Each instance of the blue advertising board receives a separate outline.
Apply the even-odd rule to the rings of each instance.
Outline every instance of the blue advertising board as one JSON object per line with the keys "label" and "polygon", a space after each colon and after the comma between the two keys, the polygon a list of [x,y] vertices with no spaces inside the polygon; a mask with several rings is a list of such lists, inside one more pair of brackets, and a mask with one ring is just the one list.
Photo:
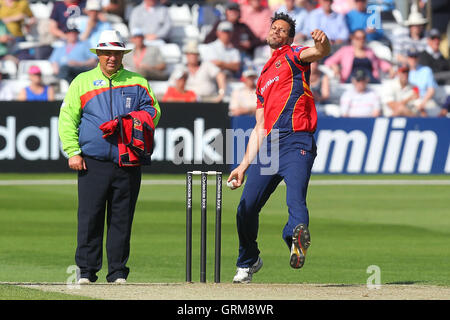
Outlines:
{"label": "blue advertising board", "polygon": [[[315,135],[318,149],[312,173],[325,174],[450,174],[450,118],[342,118],[320,117]],[[229,117],[227,104],[207,104],[161,103],[162,117],[155,131],[155,146],[151,166],[144,167],[144,172],[153,173],[183,173],[189,170],[217,170],[226,171],[235,166],[242,160],[250,133],[255,124],[254,116]],[[60,102],[3,102],[0,111],[0,172],[70,172],[65,156],[61,149],[58,132],[58,119]],[[268,160],[277,158],[269,156]]]}
{"label": "blue advertising board", "polygon": [[[320,117],[315,135],[317,146],[317,155],[313,168],[313,173],[328,174],[450,174],[450,119],[446,118],[342,118]],[[233,130],[239,128],[245,130],[253,127],[255,123],[254,119],[248,116],[238,119],[232,119]]]}

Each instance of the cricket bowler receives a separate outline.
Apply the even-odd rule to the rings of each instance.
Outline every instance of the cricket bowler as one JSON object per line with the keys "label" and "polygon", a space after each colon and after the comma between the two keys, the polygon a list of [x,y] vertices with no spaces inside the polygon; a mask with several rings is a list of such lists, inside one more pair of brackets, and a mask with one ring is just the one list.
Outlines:
{"label": "cricket bowler", "polygon": [[[290,267],[297,269],[304,265],[306,253],[311,241],[309,230],[309,214],[306,203],[307,189],[313,164],[316,154],[316,144],[313,136],[317,125],[317,115],[313,97],[309,86],[310,64],[330,55],[330,43],[325,33],[317,29],[310,33],[314,43],[314,47],[292,46],[295,34],[295,21],[285,13],[276,13],[272,19],[267,41],[272,50],[272,55],[263,68],[257,83],[256,93],[257,99],[256,124],[251,134],[244,158],[238,167],[231,172],[227,182],[235,188],[242,186],[246,173],[247,178],[237,210],[237,228],[239,240],[239,252],[237,260],[237,270],[233,283],[251,283],[253,274],[260,270],[263,264],[257,242],[260,210],[281,181],[285,181],[287,189],[286,201],[288,209],[288,220],[281,234],[290,251]],[[263,142],[269,147],[276,139],[278,143],[278,158],[271,161],[278,161],[278,170],[270,174],[266,174],[260,161],[254,161]]]}

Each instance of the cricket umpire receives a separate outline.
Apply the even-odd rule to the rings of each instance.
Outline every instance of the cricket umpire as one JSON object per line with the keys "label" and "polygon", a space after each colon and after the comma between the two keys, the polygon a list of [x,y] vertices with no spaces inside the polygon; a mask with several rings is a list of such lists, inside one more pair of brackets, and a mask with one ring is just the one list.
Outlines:
{"label": "cricket umpire", "polygon": [[129,257],[131,229],[135,207],[141,185],[141,169],[139,164],[131,166],[119,165],[118,136],[105,139],[99,127],[104,123],[135,111],[144,111],[149,113],[155,127],[161,115],[159,105],[146,79],[140,75],[124,69],[122,63],[123,56],[132,50],[127,49],[119,33],[113,30],[106,30],[101,33],[97,47],[90,50],[98,56],[99,63],[96,68],[80,74],[71,83],[60,110],[59,123],[59,133],[63,148],[68,156],[68,166],[78,172],[78,227],[75,260],[80,270],[79,284],[88,284],[97,280],[97,272],[102,268],[102,258],[105,211],[107,224],[106,246],[108,265],[108,273],[106,278],[107,282],[125,283],[130,270],[126,265]]}
{"label": "cricket umpire", "polygon": [[[272,55],[263,68],[257,83],[256,93],[257,99],[256,124],[250,136],[246,152],[240,165],[230,173],[228,181],[236,187],[241,186],[247,172],[247,180],[237,210],[237,228],[239,239],[239,253],[237,261],[237,271],[233,283],[249,283],[252,279],[252,275],[262,267],[262,261],[257,243],[259,212],[278,185],[283,179],[286,184],[286,201],[288,208],[288,220],[283,230],[282,236],[290,251],[290,266],[297,269],[303,266],[307,249],[310,245],[309,222],[309,215],[306,203],[306,194],[312,167],[316,154],[316,146],[313,135],[317,125],[317,116],[313,96],[309,87],[310,63],[326,57],[330,51],[330,43],[324,32],[316,29],[310,34],[315,46],[309,47],[292,45],[295,34],[295,21],[286,14],[276,13],[272,19],[267,41],[272,50]],[[254,161],[264,140],[268,151],[274,151],[271,144],[276,143],[278,147],[278,156],[271,155],[271,160],[277,162],[277,171],[269,173],[264,171],[262,161]]]}

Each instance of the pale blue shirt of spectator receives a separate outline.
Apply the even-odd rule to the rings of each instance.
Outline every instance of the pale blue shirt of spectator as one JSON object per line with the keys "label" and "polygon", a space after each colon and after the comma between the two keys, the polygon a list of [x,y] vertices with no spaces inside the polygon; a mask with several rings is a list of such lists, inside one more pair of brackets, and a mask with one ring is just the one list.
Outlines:
{"label": "pale blue shirt of spectator", "polygon": [[[374,12],[361,11],[354,9],[347,13],[345,17],[350,33],[356,32],[354,31],[359,30],[366,30],[366,37],[367,41],[380,40],[383,38],[383,31],[381,23],[381,19],[374,16],[380,13]],[[359,6],[361,2],[366,2],[363,0],[357,0],[356,2]],[[372,32],[368,32],[367,28],[368,29],[372,29]]]}
{"label": "pale blue shirt of spectator", "polygon": [[294,6],[292,10],[287,10],[289,9],[285,6],[287,5],[281,5],[277,11],[277,13],[285,13],[295,20],[296,24],[296,29],[295,27],[296,34],[303,31],[305,23],[308,15],[308,11],[305,9],[300,7]]}
{"label": "pale blue shirt of spectator", "polygon": [[[310,11],[308,18],[302,33],[309,38],[312,31],[316,29],[319,29],[325,32],[329,39],[333,42],[341,42],[345,41],[349,39],[349,33],[345,19],[344,15],[332,11],[327,14],[322,7]],[[321,0],[321,2],[326,3],[332,3],[328,0]]]}
{"label": "pale blue shirt of spectator", "polygon": [[236,62],[240,61],[240,55],[238,50],[230,45],[226,45],[218,39],[204,46],[203,47],[202,58],[204,61],[219,60],[227,62]]}
{"label": "pale blue shirt of spectator", "polygon": [[240,77],[241,59],[241,55],[238,49],[234,48],[231,42],[231,33],[233,29],[232,23],[228,21],[222,21],[217,28],[217,40],[202,46],[200,50],[200,54],[203,61],[209,61],[218,66],[221,70],[234,77]]}
{"label": "pale blue shirt of spectator", "polygon": [[52,53],[49,59],[50,62],[55,62],[60,66],[67,65],[69,61],[83,62],[96,57],[93,53],[91,53],[89,49],[91,48],[87,42],[83,41],[84,42],[78,42],[75,44],[66,44],[60,47],[55,48]]}
{"label": "pale blue shirt of spectator", "polygon": [[408,79],[409,83],[413,85],[418,87],[420,97],[424,97],[426,93],[429,88],[437,88],[437,84],[434,78],[432,70],[428,66],[417,65],[416,69],[410,69]]}
{"label": "pale blue shirt of spectator", "polygon": [[[100,35],[104,30],[109,30],[113,29],[112,25],[109,22],[105,21],[98,21],[96,25],[91,32],[89,36],[86,40],[88,43],[90,47],[95,47],[97,46]],[[81,34],[86,30],[88,19],[80,19],[78,29],[79,29]]]}
{"label": "pale blue shirt of spectator", "polygon": [[143,0],[141,3],[132,9],[129,20],[129,31],[137,28],[142,30],[147,41],[156,41],[154,40],[164,41],[168,39],[170,31],[172,27],[172,21],[167,7],[159,4],[159,1],[155,0]]}

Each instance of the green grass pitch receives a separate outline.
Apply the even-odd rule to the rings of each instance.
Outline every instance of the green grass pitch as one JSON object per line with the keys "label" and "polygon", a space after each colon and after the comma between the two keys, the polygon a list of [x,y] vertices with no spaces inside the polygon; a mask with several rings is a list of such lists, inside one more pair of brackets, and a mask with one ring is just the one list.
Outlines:
{"label": "green grass pitch", "polygon": [[[450,285],[450,214],[449,203],[450,185],[323,185],[313,183],[321,180],[396,179],[432,179],[449,180],[446,176],[425,177],[399,176],[313,176],[308,195],[308,201],[312,242],[305,265],[301,270],[292,270],[289,265],[289,250],[280,236],[287,219],[287,210],[285,200],[285,187],[281,184],[269,200],[260,215],[259,244],[264,266],[254,278],[255,283],[308,283],[365,284],[369,276],[366,269],[374,264],[380,268],[382,284],[403,283]],[[66,282],[69,276],[66,269],[73,264],[76,245],[76,217],[77,195],[76,185],[0,185],[0,282]],[[144,175],[144,181],[176,179],[180,184],[142,185],[134,220],[131,247],[129,282],[183,282],[185,278],[185,195],[184,176]],[[230,282],[234,275],[238,246],[235,222],[235,212],[242,189],[231,191],[224,185],[222,225],[222,282]],[[213,283],[214,257],[214,208],[215,190],[212,184],[208,188],[208,242],[207,281]],[[194,185],[193,280],[199,281],[200,185]],[[22,179],[75,179],[75,175],[5,175],[0,175],[0,181]],[[107,266],[105,255],[103,269],[99,273],[99,282],[105,282]],[[1,285],[0,294],[6,289]]]}

